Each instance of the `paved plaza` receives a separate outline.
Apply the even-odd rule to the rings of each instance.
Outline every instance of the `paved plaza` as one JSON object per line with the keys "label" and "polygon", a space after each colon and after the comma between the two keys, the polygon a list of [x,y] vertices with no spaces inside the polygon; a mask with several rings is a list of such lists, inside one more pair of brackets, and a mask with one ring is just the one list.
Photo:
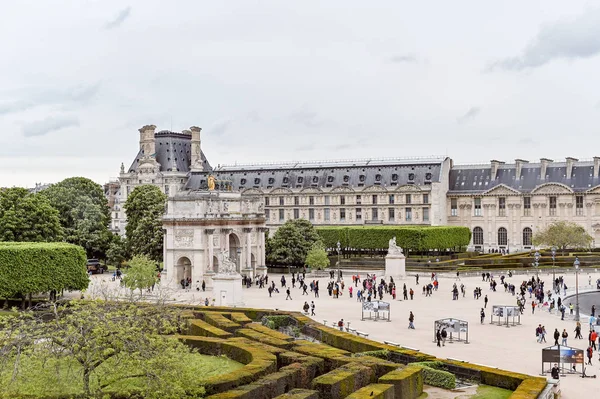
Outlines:
{"label": "paved plaza", "polygon": [[[511,327],[490,325],[492,305],[516,306],[516,296],[506,292],[500,282],[500,273],[494,274],[498,284],[496,293],[489,289],[489,283],[482,281],[481,275],[467,277],[461,276],[461,281],[456,281],[456,274],[438,275],[439,289],[430,297],[424,297],[421,286],[430,282],[430,275],[421,274],[418,287],[413,275],[397,282],[397,300],[392,300],[391,295],[384,294],[383,301],[391,302],[391,321],[361,321],[361,304],[348,296],[348,285],[352,282],[351,272],[344,272],[345,290],[338,300],[330,297],[326,289],[329,278],[319,278],[319,299],[308,290],[309,295],[303,295],[298,283],[291,291],[292,300],[286,300],[285,289],[281,289],[281,274],[269,274],[269,283],[273,280],[281,292],[270,298],[266,288],[260,289],[255,286],[244,290],[245,307],[301,311],[305,301],[315,301],[317,315],[311,318],[319,322],[326,320],[328,325],[342,318],[354,329],[369,334],[370,339],[393,342],[443,358],[450,358],[539,376],[541,369],[541,349],[552,345],[554,328],[566,329],[569,334],[568,345],[582,349],[587,348],[588,316],[581,316],[583,340],[574,339],[575,322],[569,314],[562,322],[559,313],[549,313],[547,307],[536,308],[535,315],[531,313],[531,301],[528,294],[524,313],[521,317],[521,325]],[[436,347],[433,328],[434,321],[446,318],[456,318],[469,322],[469,343],[448,343],[443,347]],[[561,388],[566,399],[588,396],[593,389],[600,388],[600,379],[584,379],[573,375],[561,378]],[[199,291],[194,287],[190,290],[162,290],[157,288],[152,296],[161,295],[171,301],[198,305],[203,304],[206,297],[212,298],[211,293]],[[111,281],[110,276],[94,275],[88,295],[101,296],[112,290],[125,294],[129,290],[119,289],[119,283]],[[588,274],[594,284],[600,273],[595,271],[591,273],[581,272],[579,284],[582,291],[589,290]],[[547,333],[547,343],[540,344],[536,342],[535,329],[540,324],[545,325]],[[458,300],[452,300],[452,286],[454,282],[467,286],[465,298],[460,294]],[[596,351],[592,363],[586,370],[588,375],[600,374],[600,356]],[[505,280],[519,288],[522,281],[536,274],[517,274]],[[402,287],[404,283],[415,291],[414,300],[402,300]],[[480,313],[486,294],[489,298],[484,325],[480,323]],[[539,276],[545,282],[545,290],[551,287],[552,274],[545,272]],[[408,329],[408,315],[411,310],[415,316],[415,330]],[[565,276],[567,287],[575,287],[575,277],[572,273]],[[474,287],[482,287],[482,297],[478,300],[473,298]],[[581,307],[581,314],[590,314],[590,309]],[[287,284],[291,286],[291,275],[286,275]],[[576,303],[574,298],[566,301],[567,307],[570,302]],[[314,279],[306,275],[307,284]],[[600,295],[596,307],[600,309]]]}

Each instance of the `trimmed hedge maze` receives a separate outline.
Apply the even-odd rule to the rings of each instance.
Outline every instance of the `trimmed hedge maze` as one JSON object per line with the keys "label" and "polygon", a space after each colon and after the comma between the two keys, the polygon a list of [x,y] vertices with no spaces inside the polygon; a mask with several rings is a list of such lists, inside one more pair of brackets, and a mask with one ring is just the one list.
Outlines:
{"label": "trimmed hedge maze", "polygon": [[[514,390],[511,399],[537,399],[546,388],[546,379],[455,361],[438,359],[433,356],[387,345],[339,331],[316,322],[300,313],[240,308],[202,307],[193,310],[187,335],[181,335],[177,338],[207,355],[224,355],[243,364],[242,368],[230,373],[213,377],[205,385],[207,398],[214,399],[339,399],[347,398],[416,399],[423,393],[423,383],[453,389],[456,377],[478,383]],[[305,337],[314,338],[317,342],[294,338],[273,328],[291,326]]]}

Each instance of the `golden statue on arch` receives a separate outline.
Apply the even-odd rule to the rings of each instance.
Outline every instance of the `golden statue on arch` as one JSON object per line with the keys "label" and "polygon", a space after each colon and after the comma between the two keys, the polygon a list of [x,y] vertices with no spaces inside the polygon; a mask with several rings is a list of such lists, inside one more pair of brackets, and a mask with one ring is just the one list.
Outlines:
{"label": "golden statue on arch", "polygon": [[213,175],[209,175],[207,180],[208,188],[211,191],[215,190],[215,178]]}

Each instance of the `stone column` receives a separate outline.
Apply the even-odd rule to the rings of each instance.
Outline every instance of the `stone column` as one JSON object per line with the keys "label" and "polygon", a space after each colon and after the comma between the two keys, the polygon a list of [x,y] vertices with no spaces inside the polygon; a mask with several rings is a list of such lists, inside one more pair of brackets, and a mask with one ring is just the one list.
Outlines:
{"label": "stone column", "polygon": [[206,251],[208,258],[208,262],[204,263],[207,265],[207,270],[204,271],[204,277],[205,275],[204,281],[206,284],[206,290],[213,290],[214,286],[213,276],[215,275],[214,269],[213,258],[214,254],[213,247],[213,236],[215,229],[205,229],[206,237]]}
{"label": "stone column", "polygon": [[[244,256],[244,262],[241,268],[242,272],[248,276],[253,277],[253,272],[251,265],[251,240],[252,228],[242,228],[245,236],[245,248],[243,248]],[[244,247],[244,245],[241,246]]]}
{"label": "stone column", "polygon": [[257,244],[257,260],[256,273],[260,275],[267,274],[265,246],[265,233],[268,232],[268,228],[264,227],[259,227],[261,228],[257,228],[258,237]]}
{"label": "stone column", "polygon": [[229,254],[229,235],[232,231],[232,229],[230,228],[222,228],[221,230],[222,236],[221,238],[222,242],[220,250],[225,250],[228,256]]}

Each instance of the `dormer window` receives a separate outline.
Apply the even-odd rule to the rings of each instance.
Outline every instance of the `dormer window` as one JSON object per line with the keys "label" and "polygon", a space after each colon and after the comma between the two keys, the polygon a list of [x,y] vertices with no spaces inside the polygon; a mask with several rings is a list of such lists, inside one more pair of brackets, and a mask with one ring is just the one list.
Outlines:
{"label": "dormer window", "polygon": [[415,177],[415,174],[413,173],[409,173],[408,178],[410,181],[413,181]]}
{"label": "dormer window", "polygon": [[246,183],[246,179],[244,178],[242,178],[240,182],[241,185],[245,185]]}
{"label": "dormer window", "polygon": [[432,176],[432,173],[427,172],[425,176],[426,180],[431,180]]}
{"label": "dormer window", "polygon": [[375,177],[376,181],[381,181],[381,175],[379,174],[378,173]]}
{"label": "dormer window", "polygon": [[360,175],[359,178],[360,182],[364,182],[366,178],[366,176],[364,175]]}

